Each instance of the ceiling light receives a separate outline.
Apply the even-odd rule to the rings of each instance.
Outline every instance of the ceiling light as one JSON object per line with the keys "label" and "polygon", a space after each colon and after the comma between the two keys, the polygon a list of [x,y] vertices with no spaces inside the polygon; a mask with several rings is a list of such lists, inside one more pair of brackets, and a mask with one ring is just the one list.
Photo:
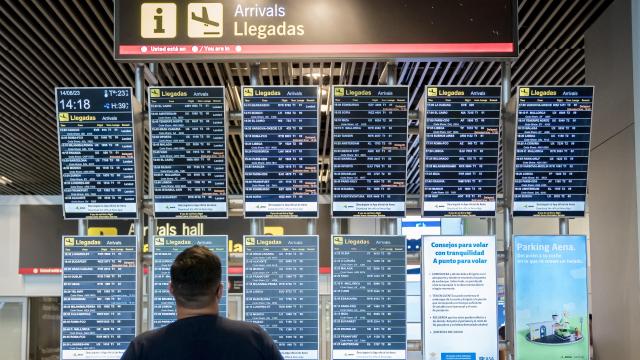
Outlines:
{"label": "ceiling light", "polygon": [[12,183],[13,181],[8,178],[4,176],[0,176],[0,185],[8,185]]}

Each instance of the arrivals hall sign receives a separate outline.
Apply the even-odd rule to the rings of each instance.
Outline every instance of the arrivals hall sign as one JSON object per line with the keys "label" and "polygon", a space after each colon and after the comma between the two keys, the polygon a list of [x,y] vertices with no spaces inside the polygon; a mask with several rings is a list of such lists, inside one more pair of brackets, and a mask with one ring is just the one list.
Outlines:
{"label": "arrivals hall sign", "polygon": [[279,0],[255,1],[235,0],[204,2],[181,0],[158,2],[142,0],[115,0],[115,40],[114,55],[117,60],[212,60],[338,58],[377,58],[472,57],[512,57],[517,55],[516,4],[515,0],[464,0],[452,1],[430,0]]}

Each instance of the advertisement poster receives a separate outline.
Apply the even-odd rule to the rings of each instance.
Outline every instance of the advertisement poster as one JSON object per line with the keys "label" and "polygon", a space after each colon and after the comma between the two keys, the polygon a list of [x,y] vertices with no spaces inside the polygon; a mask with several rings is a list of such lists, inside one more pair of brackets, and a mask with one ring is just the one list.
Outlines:
{"label": "advertisement poster", "polygon": [[515,274],[515,314],[516,340],[515,344],[516,360],[539,360],[589,359],[589,339],[586,236],[514,236]]}
{"label": "advertisement poster", "polygon": [[424,360],[498,360],[497,337],[497,309],[495,236],[424,236],[423,241],[423,318]]}

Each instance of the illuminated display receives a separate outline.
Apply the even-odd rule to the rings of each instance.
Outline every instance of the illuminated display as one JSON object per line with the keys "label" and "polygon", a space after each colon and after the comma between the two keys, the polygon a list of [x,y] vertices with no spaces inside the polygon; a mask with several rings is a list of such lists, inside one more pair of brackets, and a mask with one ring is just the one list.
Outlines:
{"label": "illuminated display", "polygon": [[119,359],[136,335],[136,279],[137,260],[136,241],[134,236],[95,237],[83,236],[67,237],[63,238],[63,254],[62,258],[63,270],[62,293],[61,334],[61,360]]}
{"label": "illuminated display", "polygon": [[435,87],[428,86],[426,90],[424,176],[423,216],[453,217],[476,216],[495,216],[496,204],[500,109],[500,87],[439,86]]}
{"label": "illuminated display", "polygon": [[224,87],[150,87],[149,92],[149,103],[151,127],[151,146],[153,169],[153,191],[155,215],[159,218],[206,218],[227,217],[227,196],[226,137],[224,91]]}
{"label": "illuminated display", "polygon": [[289,218],[302,217],[316,218],[318,214],[318,87],[312,86],[261,86],[259,87],[243,87],[243,137],[244,171],[244,209],[246,218],[283,217]]}
{"label": "illuminated display", "polygon": [[404,236],[332,236],[332,359],[338,360],[355,359],[406,359],[407,322],[406,303],[406,244]]}
{"label": "illuminated display", "polygon": [[406,178],[408,123],[408,88],[403,86],[333,86],[332,159],[332,216],[337,217],[404,217],[406,208]]}
{"label": "illuminated display", "polygon": [[196,245],[205,246],[220,258],[222,271],[221,274],[221,281],[223,288],[223,296],[220,300],[219,305],[219,313],[223,316],[227,316],[227,297],[228,239],[226,235],[212,235],[208,236],[158,236],[154,237],[153,263],[153,299],[152,328],[158,328],[167,325],[176,320],[176,315],[175,300],[168,290],[168,285],[170,281],[170,270],[174,260],[181,252],[190,247]]}
{"label": "illuminated display", "polygon": [[302,359],[317,360],[319,356],[319,295],[318,291],[319,281],[318,267],[319,263],[318,236],[244,236],[245,249],[244,258],[244,320],[258,324],[268,332],[277,344],[285,359]]}
{"label": "illuminated display", "polygon": [[590,86],[579,86],[575,87],[518,87],[517,124],[515,158],[515,175],[513,199],[513,216],[543,216],[558,217],[584,216],[586,200],[591,127],[594,88]]}
{"label": "illuminated display", "polygon": [[64,202],[64,214],[67,219],[102,218],[137,218],[136,193],[136,176],[135,169],[132,96],[131,88],[56,88],[56,115],[57,121],[62,190]]}

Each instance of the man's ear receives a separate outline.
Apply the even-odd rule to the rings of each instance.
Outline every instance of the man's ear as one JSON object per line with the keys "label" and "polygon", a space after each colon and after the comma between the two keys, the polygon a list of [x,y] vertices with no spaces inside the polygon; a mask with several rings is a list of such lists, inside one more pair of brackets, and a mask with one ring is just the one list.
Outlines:
{"label": "man's ear", "polygon": [[174,296],[174,289],[172,283],[173,282],[169,282],[168,286],[168,290],[171,295]]}
{"label": "man's ear", "polygon": [[220,301],[222,297],[224,292],[223,293],[224,288],[222,287],[224,286],[223,283],[220,283],[218,286],[216,293],[216,298],[217,296],[218,301]]}

